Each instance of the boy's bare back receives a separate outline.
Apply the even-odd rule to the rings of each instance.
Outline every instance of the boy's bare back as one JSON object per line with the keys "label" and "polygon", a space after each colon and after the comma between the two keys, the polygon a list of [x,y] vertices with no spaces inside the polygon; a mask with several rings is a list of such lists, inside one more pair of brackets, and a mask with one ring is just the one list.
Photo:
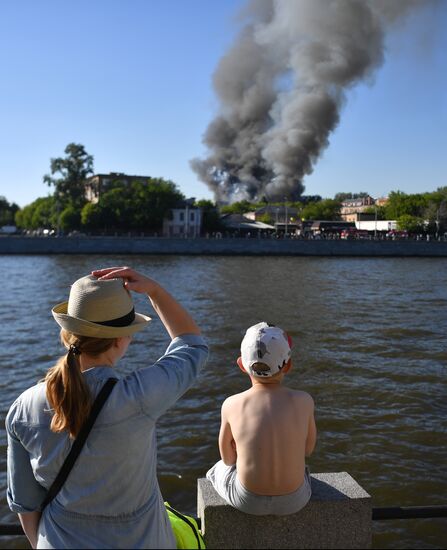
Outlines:
{"label": "boy's bare back", "polygon": [[307,393],[287,388],[272,380],[257,381],[252,379],[253,387],[246,391],[227,398],[222,407],[222,419],[219,443],[222,459],[228,465],[236,463],[237,474],[240,482],[250,491],[262,495],[282,495],[294,492],[302,485],[304,479],[305,457],[312,453],[316,439],[316,430],[314,418],[314,405],[312,397]]}

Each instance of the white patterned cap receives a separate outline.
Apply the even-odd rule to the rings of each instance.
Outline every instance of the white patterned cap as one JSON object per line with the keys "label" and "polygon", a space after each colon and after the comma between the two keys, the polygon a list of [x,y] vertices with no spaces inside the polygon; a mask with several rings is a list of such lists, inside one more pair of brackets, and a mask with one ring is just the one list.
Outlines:
{"label": "white patterned cap", "polygon": [[270,325],[265,322],[261,322],[249,328],[246,332],[241,344],[241,353],[242,363],[244,367],[252,376],[261,377],[270,377],[280,372],[291,357],[291,340],[287,333],[277,326]]}

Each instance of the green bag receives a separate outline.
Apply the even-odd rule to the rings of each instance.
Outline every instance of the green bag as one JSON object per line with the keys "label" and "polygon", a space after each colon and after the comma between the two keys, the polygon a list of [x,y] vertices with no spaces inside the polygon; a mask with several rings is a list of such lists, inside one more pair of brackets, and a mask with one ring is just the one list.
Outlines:
{"label": "green bag", "polygon": [[198,527],[196,519],[191,516],[187,516],[182,514],[170,506],[166,501],[165,505],[169,520],[176,539],[177,549],[196,549],[200,550],[206,548],[202,535]]}

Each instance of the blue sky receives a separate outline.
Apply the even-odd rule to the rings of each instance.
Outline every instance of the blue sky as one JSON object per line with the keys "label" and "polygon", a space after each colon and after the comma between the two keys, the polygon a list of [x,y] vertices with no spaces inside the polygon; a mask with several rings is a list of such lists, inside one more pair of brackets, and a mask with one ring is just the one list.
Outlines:
{"label": "blue sky", "polygon": [[[0,0],[0,195],[23,206],[50,192],[41,179],[49,172],[50,158],[62,156],[66,145],[71,142],[82,143],[94,159],[95,173],[119,172],[172,179],[187,197],[214,198],[189,168],[189,159],[206,155],[201,136],[219,108],[212,86],[212,75],[220,58],[230,46],[239,28],[236,15],[245,2],[241,0],[27,0]],[[417,12],[388,36],[385,62],[371,83],[361,84],[349,91],[339,126],[330,137],[330,145],[314,168],[314,172],[304,180],[305,193],[332,197],[339,191],[366,191],[376,198],[398,189],[408,193],[430,191],[447,184],[447,1],[442,1],[435,12]]]}

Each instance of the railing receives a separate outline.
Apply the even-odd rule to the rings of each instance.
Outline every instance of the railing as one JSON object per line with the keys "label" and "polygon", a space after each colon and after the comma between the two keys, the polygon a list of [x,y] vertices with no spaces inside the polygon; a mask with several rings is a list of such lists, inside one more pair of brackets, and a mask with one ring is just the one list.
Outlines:
{"label": "railing", "polygon": [[20,535],[25,536],[21,526],[17,524],[0,524],[0,536],[18,536]]}
{"label": "railing", "polygon": [[[372,507],[372,520],[375,521],[403,519],[434,518],[447,517],[447,505],[433,505],[429,506],[383,507]],[[0,536],[25,536],[21,527],[19,524],[0,524]],[[197,519],[200,524],[200,518],[197,518]]]}
{"label": "railing", "polygon": [[432,505],[430,506],[418,506],[396,507],[382,507],[372,508],[372,521],[398,519],[432,518],[447,517],[447,505]]}

